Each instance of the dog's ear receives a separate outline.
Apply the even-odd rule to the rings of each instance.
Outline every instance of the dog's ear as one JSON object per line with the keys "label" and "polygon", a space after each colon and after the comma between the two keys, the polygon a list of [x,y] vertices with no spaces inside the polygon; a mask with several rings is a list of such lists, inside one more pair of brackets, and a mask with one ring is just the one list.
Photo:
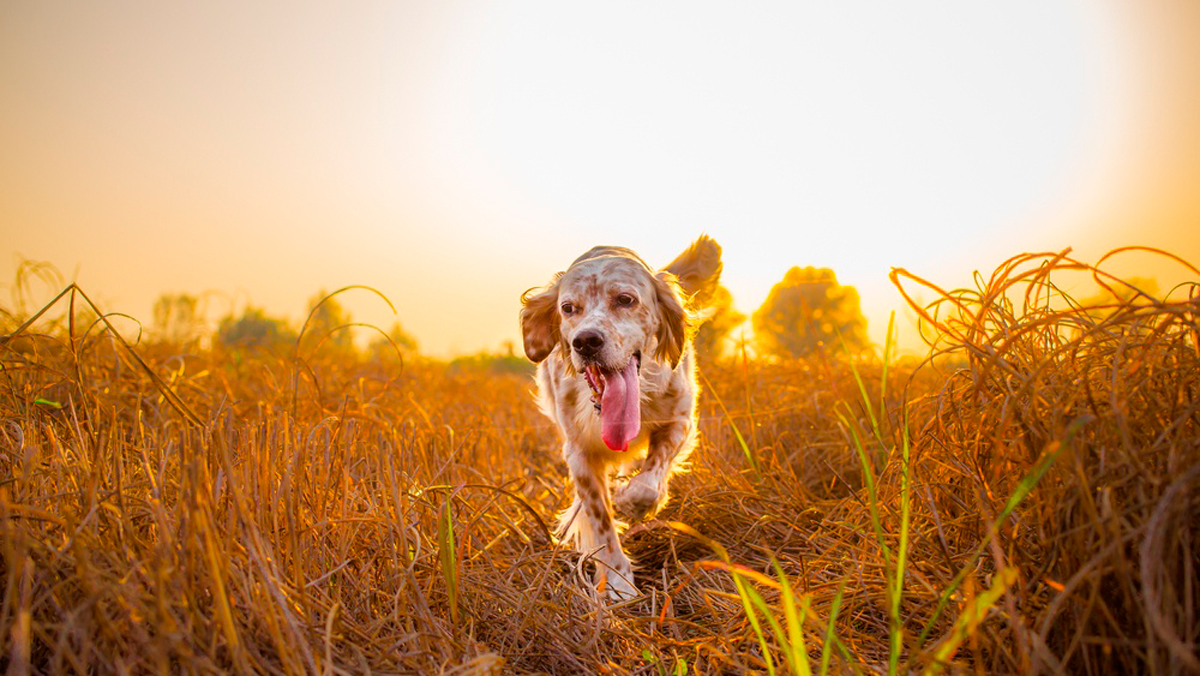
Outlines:
{"label": "dog's ear", "polygon": [[659,317],[656,358],[670,363],[671,367],[675,368],[681,358],[690,328],[690,318],[681,298],[680,286],[674,275],[665,271],[653,276]]}
{"label": "dog's ear", "polygon": [[721,248],[719,244],[706,234],[702,234],[699,238],[663,269],[676,277],[684,295],[694,307],[705,307],[718,286],[720,275],[722,271]]}
{"label": "dog's ear", "polygon": [[558,311],[558,276],[550,284],[542,290],[530,289],[523,294],[521,300],[523,306],[520,315],[520,323],[523,336],[524,349],[528,358],[537,364],[547,358],[554,347],[561,340],[560,329],[560,319]]}

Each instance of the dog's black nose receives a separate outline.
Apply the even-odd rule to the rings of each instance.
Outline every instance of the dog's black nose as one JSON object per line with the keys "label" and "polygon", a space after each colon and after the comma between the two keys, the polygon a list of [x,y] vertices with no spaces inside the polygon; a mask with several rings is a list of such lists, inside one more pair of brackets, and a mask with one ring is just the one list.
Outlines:
{"label": "dog's black nose", "polygon": [[604,346],[604,337],[597,331],[591,329],[582,331],[573,338],[572,343],[573,349],[583,357],[595,357]]}

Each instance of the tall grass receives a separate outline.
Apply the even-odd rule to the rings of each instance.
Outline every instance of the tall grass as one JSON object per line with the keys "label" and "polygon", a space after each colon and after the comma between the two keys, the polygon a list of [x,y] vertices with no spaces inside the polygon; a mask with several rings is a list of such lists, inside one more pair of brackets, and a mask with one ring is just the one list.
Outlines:
{"label": "tall grass", "polygon": [[107,316],[74,286],[40,312],[7,308],[0,343],[0,665],[9,673],[533,674],[894,673],[1185,673],[1196,668],[1200,455],[1200,305],[1193,285],[1162,299],[1126,291],[1092,303],[1062,293],[1071,275],[1087,275],[1121,292],[1121,282],[1065,254],[1017,256],[972,288],[948,291],[899,269],[892,276],[907,296],[934,295],[933,304],[913,304],[934,340],[930,359],[851,360],[834,354],[784,364],[750,360],[706,368],[700,445],[661,519],[632,527],[623,539],[638,563],[639,600],[606,608],[590,591],[585,561],[553,542],[546,524],[571,496],[554,433],[532,406],[528,376],[383,358],[199,351],[118,334],[129,320]]}

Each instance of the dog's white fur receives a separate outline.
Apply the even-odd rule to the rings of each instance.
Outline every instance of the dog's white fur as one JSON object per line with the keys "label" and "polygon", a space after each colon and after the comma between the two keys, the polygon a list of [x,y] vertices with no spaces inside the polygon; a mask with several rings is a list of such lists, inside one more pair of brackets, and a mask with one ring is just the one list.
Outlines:
{"label": "dog's white fur", "polygon": [[[563,455],[575,486],[574,503],[562,514],[559,536],[573,540],[577,550],[596,559],[596,585],[613,600],[637,596],[630,559],[621,547],[613,508],[630,521],[651,517],[668,501],[668,480],[696,445],[696,371],[690,340],[696,309],[715,290],[721,269],[719,244],[703,235],[662,271],[655,272],[628,248],[602,246],[588,251],[544,288],[525,293],[520,317],[526,355],[538,364],[537,379],[541,409],[557,426],[563,441]],[[640,357],[640,431],[625,452],[611,450],[601,438],[600,416],[583,373],[589,363],[614,372]],[[614,469],[634,470],[638,473],[610,497],[610,475]],[[598,335],[604,346],[593,354],[571,347],[581,335]]]}

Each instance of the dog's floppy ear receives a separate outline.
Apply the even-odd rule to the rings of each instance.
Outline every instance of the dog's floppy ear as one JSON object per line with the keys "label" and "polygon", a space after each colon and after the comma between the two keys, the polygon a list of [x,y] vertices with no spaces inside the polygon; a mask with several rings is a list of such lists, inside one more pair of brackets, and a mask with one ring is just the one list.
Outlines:
{"label": "dog's floppy ear", "polygon": [[664,269],[676,277],[685,297],[696,307],[702,307],[707,304],[718,286],[720,275],[722,271],[721,246],[707,234],[703,234]]}
{"label": "dog's floppy ear", "polygon": [[523,307],[520,313],[520,323],[523,336],[524,349],[528,358],[537,364],[547,358],[554,347],[561,340],[560,329],[560,319],[557,306],[559,277],[557,277],[543,290],[531,289],[523,294],[521,300]]}
{"label": "dog's floppy ear", "polygon": [[688,338],[690,319],[682,301],[680,287],[674,275],[664,270],[653,277],[659,314],[656,359],[668,361],[673,369],[677,366]]}

